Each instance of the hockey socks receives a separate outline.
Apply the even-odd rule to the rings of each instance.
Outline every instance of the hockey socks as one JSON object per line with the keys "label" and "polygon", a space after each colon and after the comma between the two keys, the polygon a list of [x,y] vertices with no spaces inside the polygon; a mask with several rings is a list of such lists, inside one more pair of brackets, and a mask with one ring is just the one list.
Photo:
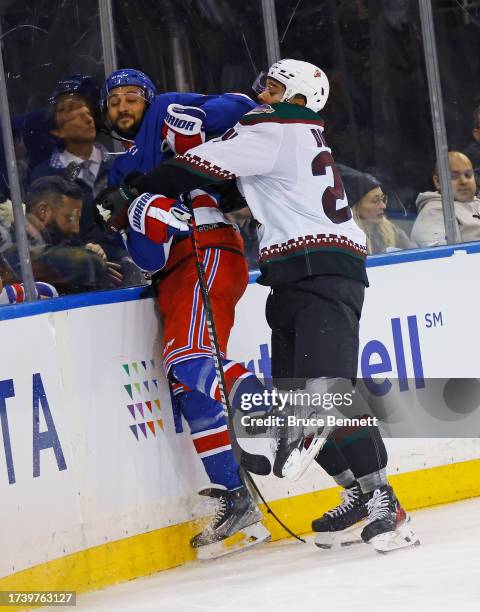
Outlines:
{"label": "hockey socks", "polygon": [[317,456],[316,461],[335,481],[340,486],[347,488],[355,482],[355,477],[348,464],[345,458],[332,438],[329,437]]}
{"label": "hockey socks", "polygon": [[227,489],[233,489],[244,485],[239,476],[239,467],[232,450],[227,424],[221,404],[197,391],[188,391],[176,396],[177,405],[190,427],[192,439],[196,450],[212,483],[223,486]]}
{"label": "hockey socks", "polygon": [[[256,376],[239,363],[231,360],[224,359],[223,364],[226,388],[231,406],[235,410],[250,410],[252,397],[263,398],[259,405],[255,405],[255,411],[262,412],[268,412],[271,406],[268,401],[268,395],[265,387]],[[213,399],[220,401],[221,397],[213,359],[206,357],[192,359],[173,365],[172,372],[176,379],[189,387],[197,390]]]}
{"label": "hockey socks", "polygon": [[[377,427],[366,427],[360,428],[342,427],[334,430],[331,435],[334,445],[328,448],[326,457],[331,465],[335,463],[342,467],[341,472],[349,468],[361,486],[364,492],[369,492],[386,483],[386,475],[385,470],[388,459],[387,450]],[[323,467],[324,458],[320,454],[318,462]]]}

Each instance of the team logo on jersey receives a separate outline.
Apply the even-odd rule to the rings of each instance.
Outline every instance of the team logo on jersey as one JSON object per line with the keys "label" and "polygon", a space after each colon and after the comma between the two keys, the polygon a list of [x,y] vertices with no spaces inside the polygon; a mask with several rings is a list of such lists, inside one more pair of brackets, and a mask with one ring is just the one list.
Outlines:
{"label": "team logo on jersey", "polygon": [[274,113],[275,109],[271,106],[268,104],[263,104],[256,107],[247,113],[245,114],[248,115],[257,114]]}
{"label": "team logo on jersey", "polygon": [[317,78],[321,77],[322,75],[322,74],[321,70],[317,69],[314,73],[314,77]]}

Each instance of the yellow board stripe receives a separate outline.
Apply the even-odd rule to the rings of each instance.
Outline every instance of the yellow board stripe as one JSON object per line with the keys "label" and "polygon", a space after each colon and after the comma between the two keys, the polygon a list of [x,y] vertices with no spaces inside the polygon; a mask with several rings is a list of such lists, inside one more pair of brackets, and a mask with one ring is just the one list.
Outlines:
{"label": "yellow board stripe", "polygon": [[[78,593],[99,589],[180,565],[195,558],[195,554],[189,545],[189,540],[200,528],[195,522],[188,522],[151,532],[104,544],[42,564],[0,579],[0,590],[72,590]],[[389,479],[402,503],[407,510],[455,501],[480,495],[480,459],[389,476]],[[310,522],[338,503],[339,488],[330,489],[270,502],[271,507],[294,532],[299,534],[311,532]],[[263,524],[271,531],[273,541],[285,537],[285,533],[268,514]],[[2,606],[0,609],[13,610]]]}

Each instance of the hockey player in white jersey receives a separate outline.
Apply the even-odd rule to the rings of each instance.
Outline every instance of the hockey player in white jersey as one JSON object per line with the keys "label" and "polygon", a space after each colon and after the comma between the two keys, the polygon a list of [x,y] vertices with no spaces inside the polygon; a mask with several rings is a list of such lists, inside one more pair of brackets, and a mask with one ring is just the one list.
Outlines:
{"label": "hockey player in white jersey", "polygon": [[[295,60],[282,60],[271,66],[259,100],[262,104],[245,115],[236,126],[220,137],[175,157],[145,176],[134,180],[129,186],[141,193],[148,192],[174,198],[185,192],[224,180],[235,180],[260,226],[259,283],[272,287],[266,306],[267,320],[272,330],[272,373],[276,387],[289,391],[295,379],[310,394],[350,393],[355,397],[348,416],[360,416],[366,412],[359,394],[352,394],[352,381],[356,378],[359,342],[359,323],[367,280],[365,268],[366,247],[364,234],[353,220],[341,180],[323,133],[323,123],[318,114],[327,101],[329,92],[328,79],[321,69],[308,63]],[[350,494],[345,503],[313,523],[320,536],[343,529],[363,518],[367,519],[361,538],[382,551],[414,544],[417,538],[409,528],[407,518],[386,479],[387,452],[377,428],[337,428],[326,451],[321,451],[317,461],[333,476],[337,475],[333,464],[341,458],[345,473],[344,487],[359,488],[358,504]],[[183,364],[173,372],[179,380],[191,387],[205,390],[213,387],[214,371],[207,363]],[[237,408],[243,395],[251,391],[250,380],[235,378],[234,367],[226,375],[232,407]],[[288,438],[279,438],[273,472],[282,477],[277,459],[290,453],[290,462],[295,461]],[[154,200],[140,210],[138,198],[130,204],[129,214],[144,218],[155,217]],[[326,520],[344,516],[354,504],[355,510],[346,521]],[[304,447],[295,450],[304,459]],[[126,216],[120,213],[112,218],[120,220]],[[309,464],[303,461],[302,472]]]}

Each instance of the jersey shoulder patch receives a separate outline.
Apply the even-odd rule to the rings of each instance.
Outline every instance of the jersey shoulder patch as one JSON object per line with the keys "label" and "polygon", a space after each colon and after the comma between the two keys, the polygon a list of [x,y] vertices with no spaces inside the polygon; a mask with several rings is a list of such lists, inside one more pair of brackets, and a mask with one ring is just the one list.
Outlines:
{"label": "jersey shoulder patch", "polygon": [[247,113],[245,114],[248,115],[268,114],[276,112],[275,111],[275,110],[271,105],[267,104],[263,104],[257,106]]}
{"label": "jersey shoulder patch", "polygon": [[254,125],[260,123],[309,123],[316,124],[323,127],[323,122],[319,115],[307,108],[298,105],[286,103],[272,104],[274,105],[263,104],[256,107],[243,116],[239,123],[243,125]]}

